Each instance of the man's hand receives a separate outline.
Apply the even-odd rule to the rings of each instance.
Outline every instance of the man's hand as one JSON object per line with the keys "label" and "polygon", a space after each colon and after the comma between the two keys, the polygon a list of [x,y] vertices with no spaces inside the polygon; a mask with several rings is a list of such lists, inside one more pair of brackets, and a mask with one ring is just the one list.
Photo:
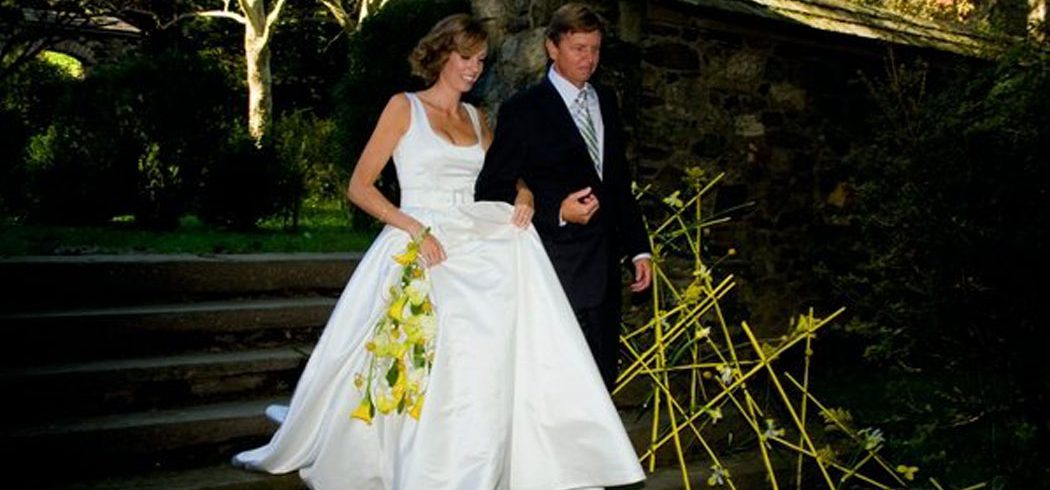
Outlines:
{"label": "man's hand", "polygon": [[634,273],[635,280],[630,286],[630,290],[635,293],[643,291],[650,286],[652,278],[652,269],[651,260],[648,258],[641,258],[634,261],[635,275]]}
{"label": "man's hand", "polygon": [[599,203],[597,197],[593,195],[590,187],[587,187],[568,195],[561,203],[560,211],[561,219],[567,222],[583,225],[587,224],[599,207]]}

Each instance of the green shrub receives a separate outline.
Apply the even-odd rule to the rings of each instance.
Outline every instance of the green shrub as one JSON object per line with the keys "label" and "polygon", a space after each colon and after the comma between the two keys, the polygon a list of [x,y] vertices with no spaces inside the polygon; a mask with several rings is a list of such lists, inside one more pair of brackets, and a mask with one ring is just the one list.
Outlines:
{"label": "green shrub", "polygon": [[19,117],[12,111],[0,109],[0,215],[9,217],[21,214],[27,206],[27,202],[25,198],[25,187],[26,181],[23,160],[24,149],[28,139],[28,132],[26,127]]}
{"label": "green shrub", "polygon": [[194,54],[173,51],[131,56],[111,65],[99,66],[83,81],[69,83],[54,104],[53,119],[47,128],[33,136],[26,163],[31,200],[29,217],[43,222],[69,224],[104,222],[117,215],[134,214],[138,225],[168,229],[177,223],[177,218],[192,207],[207,167],[223,144],[229,123],[236,124],[229,100],[235,100],[222,72],[214,63]]}
{"label": "green shrub", "polygon": [[834,284],[854,316],[847,327],[868,361],[863,391],[872,408],[883,410],[889,431],[902,437],[895,442],[935,476],[942,470],[962,482],[996,478],[990,488],[1030,488],[1050,480],[1045,462],[1050,456],[1050,368],[1045,361],[1047,308],[1041,285],[1047,264],[1048,162],[1046,150],[1050,145],[1050,60],[1044,52],[1019,50],[992,66],[964,67],[946,81],[942,90],[930,90],[925,83],[929,72],[919,63],[893,69],[888,80],[868,82],[881,113],[870,122],[874,134],[858,143],[839,170],[852,174],[853,202],[828,219],[849,224],[854,233],[826,249],[825,277]]}
{"label": "green shrub", "polygon": [[179,166],[168,163],[167,154],[162,153],[160,145],[152,142],[138,161],[138,179],[134,213],[137,223],[151,228],[172,229],[176,227],[183,208],[178,203],[182,202],[179,196],[182,180]]}
{"label": "green shrub", "polygon": [[329,120],[320,119],[310,112],[298,111],[278,118],[274,125],[273,136],[275,149],[289,187],[291,201],[286,203],[285,216],[293,229],[298,226],[302,202],[307,199],[312,202],[341,201],[345,200],[345,188],[348,177],[345,173],[345,169],[337,165],[335,157],[334,123]]}
{"label": "green shrub", "polygon": [[38,58],[27,63],[0,82],[0,212],[8,216],[19,217],[25,215],[31,201],[27,193],[28,175],[25,163],[25,151],[31,135],[45,132],[51,124],[57,102],[68,87],[78,81],[60,67]]}
{"label": "green shrub", "polygon": [[[112,67],[102,75],[108,82],[105,92],[99,95],[113,98],[122,121],[136,137],[138,146],[132,161],[128,162],[137,172],[133,211],[138,225],[156,228],[174,227],[179,216],[192,209],[207,170],[222,147],[232,125],[240,124],[240,119],[234,115],[235,88],[229,86],[222,70],[216,63],[195,54],[178,51],[169,51],[132,57]],[[151,152],[155,154],[151,163],[143,167],[141,163]],[[167,176],[161,179],[160,172]]]}
{"label": "green shrub", "polygon": [[283,166],[274,147],[268,144],[259,149],[245,130],[234,130],[231,139],[219,154],[217,159],[207,170],[200,195],[199,216],[207,223],[222,226],[232,230],[253,230],[264,219],[281,213],[292,208],[302,195],[301,176],[294,171]]}
{"label": "green shrub", "polygon": [[115,215],[130,214],[134,197],[136,177],[135,163],[140,153],[141,142],[116,120],[116,114],[101,110],[96,101],[84,100],[85,110],[75,113],[60,113],[53,124],[43,133],[35,135],[29,141],[25,160],[30,199],[28,215],[32,221],[61,224],[85,224],[105,222]]}

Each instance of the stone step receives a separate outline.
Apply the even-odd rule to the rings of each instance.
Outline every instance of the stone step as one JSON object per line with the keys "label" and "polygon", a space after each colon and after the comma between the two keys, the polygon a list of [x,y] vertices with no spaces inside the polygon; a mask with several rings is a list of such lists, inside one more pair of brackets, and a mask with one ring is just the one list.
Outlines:
{"label": "stone step", "polygon": [[[130,476],[109,477],[91,481],[48,485],[40,487],[50,490],[303,490],[307,488],[295,472],[283,475],[271,475],[245,471],[226,464],[176,471],[162,471]],[[680,467],[669,461],[652,472],[647,472],[644,484],[616,487],[615,490],[682,490],[686,488]],[[748,461],[738,457],[726,462],[738,470],[733,475],[734,486],[739,489],[758,489],[770,487],[763,471],[754,471],[762,466],[760,461]],[[707,485],[707,478],[711,475],[708,461],[689,461],[686,466],[690,489],[717,488],[727,488]]]}
{"label": "stone step", "polygon": [[[295,472],[283,475],[273,475],[250,472],[238,469],[228,465],[219,465],[178,471],[163,471],[137,475],[104,478],[91,481],[50,485],[44,488],[51,490],[304,490],[308,487],[301,481]],[[676,490],[684,488],[678,468],[664,467],[648,475],[645,484],[619,487],[615,490]],[[702,486],[694,483],[692,488],[709,488],[705,485]]]}
{"label": "stone step", "polygon": [[[283,475],[272,475],[249,472],[225,465],[178,471],[156,472],[150,474],[106,478],[94,481],[63,484],[48,486],[46,490],[304,490],[308,488],[299,478],[296,472]],[[676,490],[683,488],[679,474],[675,468],[661,468],[648,475],[644,485],[634,485],[616,488],[615,490],[633,490],[645,488],[647,490]],[[697,485],[693,488],[707,488]]]}
{"label": "stone step", "polygon": [[301,254],[249,254],[202,256],[196,255],[154,255],[148,254],[0,258],[0,271],[5,293],[0,298],[0,311],[12,312],[47,309],[66,309],[85,306],[105,306],[252,296],[293,296],[311,292],[331,294],[341,291],[360,259],[361,254],[334,254],[305,253]]}
{"label": "stone step", "polygon": [[189,354],[151,358],[123,359],[0,370],[0,391],[21,402],[6,407],[4,420],[24,422],[66,416],[123,413],[160,407],[170,408],[197,404],[285,395],[291,392],[305,364],[312,346],[302,346],[260,350]]}
{"label": "stone step", "polygon": [[[265,407],[273,403],[286,403],[286,398],[213,404],[180,409],[80,418],[2,430],[2,457],[9,468],[19,468],[18,474],[26,474],[41,484],[80,481],[136,471],[178,469],[211,465],[228,460],[235,452],[264,443],[273,433],[275,426],[264,414]],[[60,468],[61,471],[46,471],[50,468]]]}
{"label": "stone step", "polygon": [[85,309],[75,309],[18,313],[0,315],[0,324],[4,330],[5,340],[0,346],[0,366],[20,366],[154,355],[198,351],[223,351],[282,346],[292,344],[310,344],[316,341],[336,302],[336,298],[324,297],[257,299]]}
{"label": "stone step", "polygon": [[242,470],[229,465],[220,465],[179,471],[164,471],[139,475],[105,478],[93,481],[54,485],[47,488],[55,490],[304,490],[308,489],[295,472],[284,475],[273,475],[256,473]]}
{"label": "stone step", "polygon": [[[211,405],[175,410],[89,418],[15,429],[4,434],[3,456],[10,467],[21,469],[11,474],[15,482],[26,476],[28,486],[14,488],[55,488],[89,490],[114,489],[239,489],[305,489],[295,475],[274,476],[245,472],[225,464],[235,452],[263,443],[271,436],[276,426],[264,417],[265,407],[273,403],[285,403],[285,398]],[[751,453],[723,458],[723,463],[730,468],[737,488],[768,488],[763,467],[756,450]],[[680,469],[673,458],[662,458],[654,473],[649,474],[644,488],[648,490],[668,490],[684,488]],[[708,488],[706,480],[710,474],[710,462],[694,460],[686,462],[691,488]],[[644,423],[625,417],[624,423],[629,432],[644,429]],[[45,471],[51,467],[62,468],[57,472]]]}

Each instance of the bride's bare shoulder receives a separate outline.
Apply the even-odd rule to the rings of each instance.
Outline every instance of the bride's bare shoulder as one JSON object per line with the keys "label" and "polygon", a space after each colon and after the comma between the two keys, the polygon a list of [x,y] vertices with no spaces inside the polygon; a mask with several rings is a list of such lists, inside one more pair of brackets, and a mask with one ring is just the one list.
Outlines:
{"label": "bride's bare shoulder", "polygon": [[397,128],[402,133],[406,131],[411,121],[411,103],[406,93],[399,93],[390,97],[380,117],[380,125]]}

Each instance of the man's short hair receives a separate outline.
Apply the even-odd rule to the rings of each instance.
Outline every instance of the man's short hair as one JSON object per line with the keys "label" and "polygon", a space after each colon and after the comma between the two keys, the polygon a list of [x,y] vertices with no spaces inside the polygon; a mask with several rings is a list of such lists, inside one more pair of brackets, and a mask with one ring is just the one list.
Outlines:
{"label": "man's short hair", "polygon": [[605,24],[603,20],[590,6],[574,2],[570,2],[558,8],[554,13],[546,30],[546,37],[556,45],[564,35],[580,32],[587,33],[597,31],[605,35]]}

